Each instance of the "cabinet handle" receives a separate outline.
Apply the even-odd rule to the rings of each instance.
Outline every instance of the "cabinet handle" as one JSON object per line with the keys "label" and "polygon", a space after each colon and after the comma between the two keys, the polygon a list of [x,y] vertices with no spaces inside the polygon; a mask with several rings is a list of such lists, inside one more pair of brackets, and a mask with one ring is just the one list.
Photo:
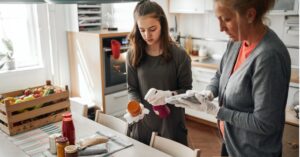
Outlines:
{"label": "cabinet handle", "polygon": [[113,97],[115,98],[113,99],[116,99],[127,96],[127,94],[121,94]]}

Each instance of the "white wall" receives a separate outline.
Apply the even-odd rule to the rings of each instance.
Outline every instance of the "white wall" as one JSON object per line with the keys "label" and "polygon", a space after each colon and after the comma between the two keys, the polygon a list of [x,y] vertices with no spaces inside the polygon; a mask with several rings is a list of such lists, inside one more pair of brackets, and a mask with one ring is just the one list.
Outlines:
{"label": "white wall", "polygon": [[48,6],[49,8],[49,28],[51,44],[52,70],[52,74],[51,76],[54,82],[53,84],[60,86],[70,85],[70,76],[69,67],[68,52],[67,37],[67,33],[66,31],[71,28],[67,28],[71,25],[67,23],[69,22],[73,22],[72,18],[76,18],[76,16],[73,16],[69,17],[70,13],[68,12],[73,5],[52,4]]}
{"label": "white wall", "polygon": [[45,80],[52,80],[52,84],[63,87],[66,85],[70,85],[68,56],[67,47],[66,31],[78,28],[79,27],[74,27],[74,17],[77,24],[77,17],[74,16],[74,9],[71,8],[75,5],[53,5],[39,4],[38,7],[39,32],[41,36],[40,39],[42,55],[43,62],[44,64],[42,66],[25,70],[20,71],[20,70],[11,71],[3,73],[0,73],[0,93],[23,89],[31,87],[45,84]]}
{"label": "white wall", "polygon": [[38,26],[40,30],[40,34],[41,38],[40,40],[42,53],[42,59],[44,64],[42,66],[33,68],[29,68],[25,70],[17,70],[1,73],[0,74],[0,93],[3,93],[16,90],[24,89],[30,87],[46,84],[45,83],[46,80],[51,79],[50,66],[49,57],[50,59],[50,47],[49,40],[42,40],[49,38],[47,14],[46,9],[47,11],[47,6],[41,4],[37,6],[38,17],[37,17],[39,21],[40,21]]}

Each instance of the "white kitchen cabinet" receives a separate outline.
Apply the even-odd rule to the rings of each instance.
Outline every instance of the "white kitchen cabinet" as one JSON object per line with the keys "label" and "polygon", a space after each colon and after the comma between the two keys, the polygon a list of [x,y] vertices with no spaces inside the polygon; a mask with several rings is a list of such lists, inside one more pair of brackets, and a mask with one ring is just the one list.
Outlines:
{"label": "white kitchen cabinet", "polygon": [[170,0],[169,3],[169,12],[172,13],[182,13],[199,14],[204,13],[205,9],[205,0]]}
{"label": "white kitchen cabinet", "polygon": [[118,117],[123,116],[127,108],[128,98],[128,91],[126,90],[123,91],[114,93],[113,94],[105,95],[106,110],[106,114],[112,115]]}
{"label": "white kitchen cabinet", "polygon": [[286,19],[284,23],[283,38],[283,42],[288,46],[292,46],[299,47],[299,16],[297,15],[293,16],[286,16]]}
{"label": "white kitchen cabinet", "polygon": [[204,7],[205,5],[205,11],[213,11],[214,9],[214,0],[204,0],[205,2]]}
{"label": "white kitchen cabinet", "polygon": [[194,91],[195,90],[204,90],[209,83],[211,79],[214,75],[216,71],[216,70],[209,69],[205,68],[196,67],[192,67],[192,75],[193,83],[192,83]]}
{"label": "white kitchen cabinet", "polygon": [[[196,67],[192,67],[192,72],[193,84],[192,82],[193,89],[198,91],[205,90],[206,87],[209,83],[211,79],[214,75],[216,71],[216,70],[204,68]],[[217,122],[216,117],[210,114],[192,109],[186,109],[186,114],[197,118],[205,120],[211,122],[215,123]],[[218,104],[218,100],[217,98],[212,101],[216,104]]]}
{"label": "white kitchen cabinet", "polygon": [[298,104],[299,104],[299,85],[296,83],[292,83],[291,81],[288,94],[287,104],[287,108],[289,109],[293,109],[293,107]]}
{"label": "white kitchen cabinet", "polygon": [[[125,85],[126,78],[123,83],[117,84],[113,84],[113,86],[107,86],[106,81],[106,71],[110,65],[105,62],[105,54],[107,47],[103,47],[108,43],[109,39],[119,39],[127,36],[129,32],[116,31],[112,31],[102,30],[98,32],[68,32],[68,41],[70,76],[70,95],[73,97],[81,97],[88,100],[95,102],[97,108],[101,109],[104,113],[116,115],[122,112],[125,112],[127,102],[127,91],[119,92],[119,91],[127,89],[122,87],[124,83]],[[108,87],[116,87],[107,92],[109,90]],[[121,88],[116,88],[120,86]]]}

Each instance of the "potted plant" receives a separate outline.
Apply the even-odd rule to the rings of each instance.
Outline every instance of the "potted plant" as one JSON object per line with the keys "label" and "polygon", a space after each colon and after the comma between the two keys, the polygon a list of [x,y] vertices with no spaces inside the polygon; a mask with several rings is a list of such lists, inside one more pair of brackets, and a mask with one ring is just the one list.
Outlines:
{"label": "potted plant", "polygon": [[4,65],[7,65],[7,69],[10,70],[14,70],[15,68],[14,50],[13,48],[12,41],[9,39],[2,39],[2,42],[5,48],[4,50],[0,51],[0,70],[6,66]]}

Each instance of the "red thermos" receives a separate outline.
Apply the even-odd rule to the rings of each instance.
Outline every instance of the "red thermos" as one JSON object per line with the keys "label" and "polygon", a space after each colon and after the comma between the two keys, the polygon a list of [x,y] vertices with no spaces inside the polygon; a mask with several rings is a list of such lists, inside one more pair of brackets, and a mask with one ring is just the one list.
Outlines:
{"label": "red thermos", "polygon": [[62,133],[63,137],[67,137],[69,141],[70,146],[75,144],[75,130],[72,118],[72,114],[68,112],[68,113],[63,114],[62,117],[63,115],[62,126]]}

